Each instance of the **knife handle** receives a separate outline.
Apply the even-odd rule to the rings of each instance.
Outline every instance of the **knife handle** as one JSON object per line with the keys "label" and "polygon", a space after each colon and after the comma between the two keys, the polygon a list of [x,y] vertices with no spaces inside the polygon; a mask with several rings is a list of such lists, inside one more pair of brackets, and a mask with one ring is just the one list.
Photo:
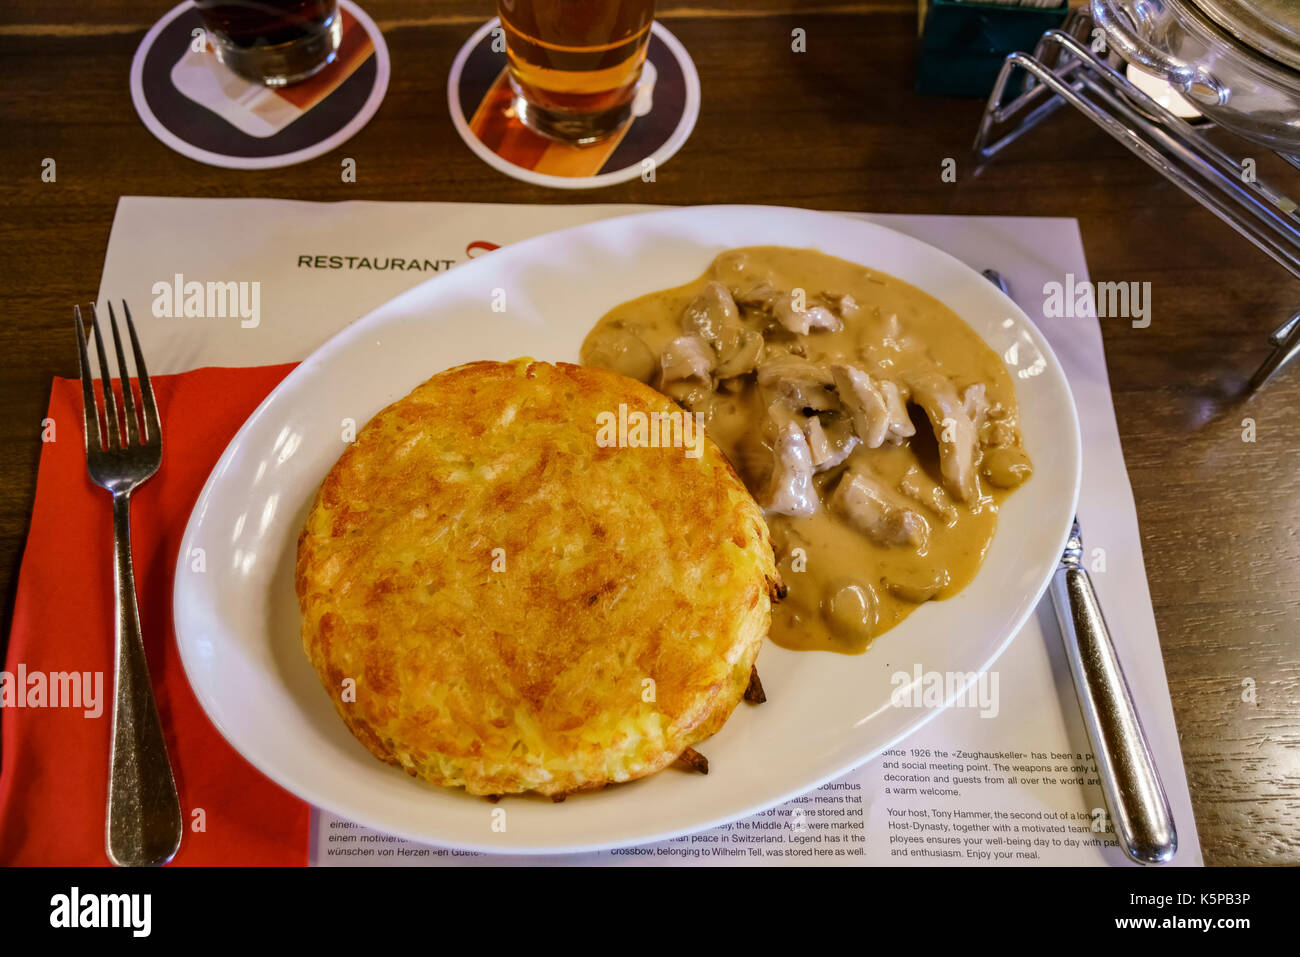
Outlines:
{"label": "knife handle", "polygon": [[1094,752],[1102,789],[1119,842],[1131,859],[1142,864],[1164,864],[1173,858],[1177,845],[1176,831],[1166,793],[1161,781],[1087,570],[1067,559],[1054,574],[1051,586],[1053,601],[1084,720]]}

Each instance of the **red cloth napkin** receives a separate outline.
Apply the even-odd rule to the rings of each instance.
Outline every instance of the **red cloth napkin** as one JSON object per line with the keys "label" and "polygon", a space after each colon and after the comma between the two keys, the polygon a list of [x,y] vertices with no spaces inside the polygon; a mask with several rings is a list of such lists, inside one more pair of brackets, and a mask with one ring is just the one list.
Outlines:
{"label": "red cloth napkin", "polygon": [[[86,717],[83,708],[29,707],[0,709],[0,863],[30,865],[107,865],[104,838],[112,700],[114,611],[112,575],[112,528],[109,495],[88,478],[83,444],[80,381],[55,378],[47,417],[53,421],[54,440],[43,445],[32,520],[20,573],[5,669],[13,692],[20,664],[31,675],[73,671],[103,673],[99,717]],[[239,369],[210,368],[152,379],[164,432],[162,468],[133,495],[133,550],[144,642],[183,813],[185,831],[175,863],[189,865],[306,865],[310,807],[278,787],[245,762],[211,725],[187,682],[172,631],[171,596],[178,549],[191,510],[206,478],[237,429],[293,365]]]}

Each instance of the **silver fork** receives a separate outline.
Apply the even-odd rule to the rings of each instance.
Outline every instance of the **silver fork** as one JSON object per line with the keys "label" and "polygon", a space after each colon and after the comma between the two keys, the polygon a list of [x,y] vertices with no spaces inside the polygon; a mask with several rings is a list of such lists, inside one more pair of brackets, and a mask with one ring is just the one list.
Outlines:
{"label": "silver fork", "polygon": [[114,565],[116,604],[114,703],[106,836],[106,854],[118,866],[163,865],[179,850],[183,818],[153,693],[139,623],[130,540],[130,494],[158,470],[161,459],[161,432],[154,396],[128,306],[123,300],[125,319],[132,346],[141,399],[139,417],[115,314],[108,304],[119,375],[124,416],[119,422],[112,377],[93,303],[90,312],[104,402],[102,415],[97,401],[80,308],[74,305],[83,398],[85,444],[90,478],[112,494],[115,548]]}

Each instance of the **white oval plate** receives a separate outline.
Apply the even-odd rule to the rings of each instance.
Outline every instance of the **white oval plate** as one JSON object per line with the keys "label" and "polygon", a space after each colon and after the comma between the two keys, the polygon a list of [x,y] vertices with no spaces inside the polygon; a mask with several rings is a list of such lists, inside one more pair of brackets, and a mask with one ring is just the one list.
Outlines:
{"label": "white oval plate", "polygon": [[[913,669],[976,675],[989,667],[1033,611],[1057,565],[1076,505],[1082,456],[1077,416],[1063,372],[1048,344],[1019,308],[981,275],[938,249],[880,226],[823,213],[774,207],[687,207],[596,222],[515,244],[420,285],[349,326],[296,368],[249,418],[221,457],[198,499],[180,548],[174,595],[175,630],[184,667],[199,700],[218,729],[243,756],[272,780],[318,807],[385,832],[447,847],[495,852],[579,851],[665,839],[747,816],[834,779],[901,740],[937,712],[890,706],[893,673]],[[741,707],[704,748],[712,768],[707,776],[669,771],[558,804],[535,798],[508,799],[508,830],[495,832],[489,802],[417,781],[370,756],[341,723],[301,648],[293,572],[297,535],[318,485],[343,451],[344,419],[360,424],[438,371],[474,359],[576,360],[583,335],[607,309],[637,296],[694,279],[724,249],[757,243],[810,247],[898,276],[947,304],[1009,362],[1021,406],[1024,440],[1036,467],[1033,478],[1007,500],[985,564],[973,583],[954,598],[924,606],[858,657],[786,650],[768,643],[759,657],[768,703]],[[191,572],[186,557],[195,546],[206,549],[206,573]]]}

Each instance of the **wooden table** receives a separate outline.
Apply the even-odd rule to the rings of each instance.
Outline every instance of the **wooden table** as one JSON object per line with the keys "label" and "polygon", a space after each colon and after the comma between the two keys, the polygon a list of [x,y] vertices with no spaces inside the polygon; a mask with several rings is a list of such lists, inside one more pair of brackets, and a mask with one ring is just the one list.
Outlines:
{"label": "wooden table", "polygon": [[[1079,218],[1093,279],[1152,282],[1152,322],[1146,330],[1103,320],[1111,385],[1140,520],[1148,575],[1205,858],[1211,864],[1300,863],[1300,369],[1298,363],[1251,400],[1236,394],[1265,353],[1265,336],[1298,306],[1300,289],[1285,273],[1081,117],[1065,112],[977,174],[969,149],[982,104],[975,101],[925,98],[911,92],[916,26],[915,4],[715,0],[700,7],[661,5],[660,16],[692,53],[702,78],[703,110],[692,138],[649,185],[639,181],[574,196],[508,180],[476,159],[454,133],[445,105],[444,81],[458,45],[493,11],[489,1],[364,0],[392,50],[393,80],[377,117],[341,150],[297,167],[243,173],[203,166],[170,151],[146,132],[132,108],[127,82],[130,59],[142,35],[172,0],[102,0],[96,4],[8,0],[0,28],[2,204],[5,370],[0,382],[0,592],[7,635],[17,570],[28,524],[50,378],[76,374],[68,307],[95,295],[115,203],[126,194],[543,203],[620,202],[683,204],[754,202],[873,212],[1073,216]],[[1266,155],[1258,168],[1296,196],[1300,175]],[[340,182],[341,156],[357,159],[357,183]],[[57,183],[40,180],[44,157],[57,159]],[[791,52],[791,30],[807,32],[807,53]],[[956,158],[957,182],[941,182],[941,162]],[[1245,418],[1255,420],[1256,442],[1242,441]],[[1256,685],[1256,704],[1241,700],[1247,678]]]}

